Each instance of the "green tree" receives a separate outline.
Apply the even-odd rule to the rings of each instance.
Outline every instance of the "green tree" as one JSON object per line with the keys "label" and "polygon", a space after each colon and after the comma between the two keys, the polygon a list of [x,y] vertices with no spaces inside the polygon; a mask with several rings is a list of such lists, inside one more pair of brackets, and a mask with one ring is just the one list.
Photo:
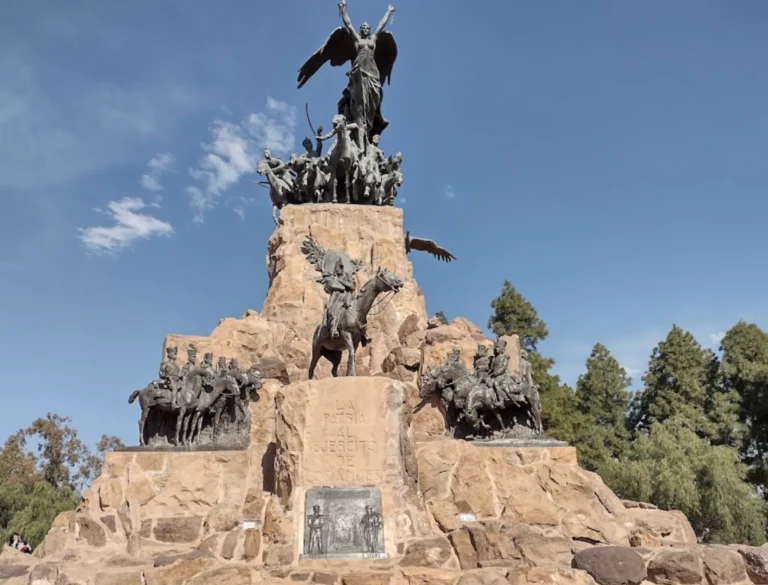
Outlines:
{"label": "green tree", "polygon": [[598,343],[594,347],[586,363],[586,373],[580,376],[577,382],[575,395],[579,411],[583,414],[585,419],[578,432],[575,443],[578,449],[580,462],[585,468],[595,471],[605,461],[616,458],[628,448],[630,437],[627,419],[627,414],[630,403],[630,394],[627,389],[632,382],[625,371],[611,354],[606,347]]}
{"label": "green tree", "polygon": [[491,306],[494,311],[488,322],[488,327],[498,336],[517,334],[520,339],[521,347],[531,352],[536,352],[538,342],[544,340],[549,334],[545,323],[539,318],[536,310],[512,285],[509,281],[505,281],[500,296],[491,302]]}
{"label": "green tree", "polygon": [[[41,542],[55,517],[62,511],[74,509],[78,503],[81,490],[102,471],[104,452],[123,445],[117,437],[103,436],[97,445],[95,455],[78,438],[76,430],[67,424],[69,420],[54,414],[49,414],[44,418],[37,419],[30,426],[11,435],[0,450],[0,538],[7,538],[11,532],[18,532],[34,546]],[[29,439],[36,442],[36,453],[30,450],[27,443]]]}
{"label": "green tree", "polygon": [[727,446],[714,446],[706,439],[700,437],[685,416],[675,416],[660,422],[652,422],[648,430],[639,433],[631,447],[617,460],[608,461],[601,466],[600,473],[606,483],[622,498],[653,503],[663,509],[682,511],[690,521],[698,537],[705,542],[761,544],[765,541],[766,506],[745,480],[746,467],[740,463],[737,451]]}
{"label": "green tree", "polygon": [[576,399],[571,388],[561,383],[559,377],[550,373],[555,361],[538,353],[538,343],[548,337],[549,333],[544,321],[539,318],[536,309],[520,293],[516,291],[509,281],[505,281],[500,296],[491,302],[491,306],[494,311],[488,322],[488,327],[498,336],[517,334],[522,348],[528,351],[528,358],[532,366],[534,380],[538,384],[542,405],[544,427],[549,435],[564,441],[573,442],[577,434],[577,430],[581,423],[576,407]]}
{"label": "green tree", "polygon": [[655,422],[661,422],[674,417],[681,417],[688,421],[692,429],[701,436],[710,436],[712,432],[706,413],[708,398],[712,381],[712,361],[714,356],[711,351],[703,349],[691,334],[675,325],[664,340],[653,351],[647,372],[643,379],[645,388],[640,397],[634,419],[639,428],[647,429]]}
{"label": "green tree", "polygon": [[443,311],[438,311],[435,315],[434,317],[441,323],[445,325],[449,324],[449,323],[448,319]]}
{"label": "green tree", "polygon": [[732,398],[728,401],[731,405],[738,402],[739,419],[745,426],[741,446],[742,460],[750,466],[750,480],[763,488],[763,493],[768,497],[765,489],[768,485],[768,335],[755,325],[743,322],[739,322],[727,332],[721,343],[722,351],[721,373],[723,393]]}

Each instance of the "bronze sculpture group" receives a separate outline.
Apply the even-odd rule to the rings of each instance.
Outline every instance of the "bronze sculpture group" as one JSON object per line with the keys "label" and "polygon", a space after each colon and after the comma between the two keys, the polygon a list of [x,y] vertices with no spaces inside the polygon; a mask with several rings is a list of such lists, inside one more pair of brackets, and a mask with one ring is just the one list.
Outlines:
{"label": "bronze sculpture group", "polygon": [[344,350],[348,352],[347,376],[356,376],[355,359],[357,348],[370,342],[367,332],[367,318],[377,299],[383,293],[397,294],[403,285],[402,279],[379,267],[373,275],[360,289],[358,294],[355,289],[354,276],[362,269],[363,261],[350,259],[345,252],[337,250],[326,251],[308,237],[303,243],[302,250],[308,260],[321,275],[318,281],[329,295],[323,320],[315,329],[312,342],[312,354],[309,370],[309,379],[313,379],[315,369],[320,357],[324,357],[332,363],[332,376],[337,376]]}
{"label": "bronze sculpture group", "polygon": [[449,355],[445,363],[426,372],[421,380],[420,397],[425,399],[434,394],[439,395],[442,409],[445,415],[448,434],[456,438],[493,439],[516,438],[530,438],[543,435],[541,406],[538,387],[533,380],[531,367],[524,349],[520,353],[519,375],[513,376],[508,373],[509,358],[506,352],[506,341],[500,338],[495,342],[492,356],[486,346],[480,345],[474,358],[473,369],[469,370],[461,360],[460,350],[456,349]]}
{"label": "bronze sculpture group", "polygon": [[[375,31],[365,22],[356,31],[348,15],[346,2],[342,0],[338,6],[343,25],[334,30],[322,47],[315,52],[299,70],[298,85],[300,89],[326,62],[336,67],[351,62],[347,85],[339,102],[330,133],[322,135],[322,126],[315,132],[316,147],[308,137],[303,142],[306,153],[291,156],[287,163],[275,158],[266,149],[264,158],[257,166],[257,172],[266,178],[273,206],[273,217],[276,223],[277,210],[288,204],[331,202],[355,203],[393,206],[399,187],[403,184],[402,155],[399,151],[387,158],[379,147],[381,135],[388,123],[381,113],[384,83],[389,83],[397,54],[397,46],[393,34],[384,30],[396,10],[391,5]],[[327,154],[322,157],[322,142],[336,138]]]}
{"label": "bronze sculpture group", "polygon": [[250,432],[250,420],[248,404],[262,386],[261,374],[254,364],[246,371],[242,371],[236,358],[229,359],[220,357],[214,367],[212,353],[206,353],[201,364],[197,365],[197,348],[193,345],[188,348],[186,365],[180,369],[177,363],[178,349],[175,345],[166,348],[166,358],[160,366],[159,378],[149,384],[144,389],[133,391],[128,400],[131,404],[138,398],[141,409],[139,424],[139,435],[140,445],[146,445],[154,439],[163,439],[178,446],[200,444],[205,424],[211,426],[210,442],[219,443],[222,421],[227,435],[243,435],[247,438]]}

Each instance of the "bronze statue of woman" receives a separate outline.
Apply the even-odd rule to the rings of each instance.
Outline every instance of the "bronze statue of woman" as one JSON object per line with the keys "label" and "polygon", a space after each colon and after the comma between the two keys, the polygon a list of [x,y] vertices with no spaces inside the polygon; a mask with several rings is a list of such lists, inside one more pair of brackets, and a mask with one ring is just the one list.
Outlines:
{"label": "bronze statue of woman", "polygon": [[357,132],[357,144],[362,151],[375,135],[379,135],[387,127],[388,123],[381,113],[381,105],[383,97],[383,85],[390,80],[393,66],[397,56],[397,46],[393,35],[384,30],[395,11],[393,6],[389,6],[384,17],[373,33],[368,23],[363,23],[358,31],[355,30],[347,11],[346,1],[342,0],[339,4],[339,10],[344,26],[336,29],[329,37],[326,42],[299,70],[298,82],[300,87],[328,61],[334,66],[340,66],[349,61],[353,62],[349,74],[348,84],[338,105],[338,113],[345,116],[348,121],[354,123],[366,132]]}

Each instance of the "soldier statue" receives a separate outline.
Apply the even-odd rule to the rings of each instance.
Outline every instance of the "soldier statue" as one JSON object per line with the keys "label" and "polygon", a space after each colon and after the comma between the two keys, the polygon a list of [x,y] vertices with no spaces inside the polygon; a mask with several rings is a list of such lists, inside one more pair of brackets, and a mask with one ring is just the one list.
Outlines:
{"label": "soldier statue", "polygon": [[166,348],[166,358],[161,364],[159,372],[159,388],[168,390],[171,395],[171,402],[172,408],[177,408],[177,396],[180,389],[181,379],[181,370],[177,364],[178,350],[178,346],[170,346]]}
{"label": "soldier statue", "polygon": [[379,534],[382,524],[382,519],[380,514],[374,511],[370,505],[365,505],[365,513],[360,522],[363,532],[364,553],[376,553],[378,548],[379,540]]}

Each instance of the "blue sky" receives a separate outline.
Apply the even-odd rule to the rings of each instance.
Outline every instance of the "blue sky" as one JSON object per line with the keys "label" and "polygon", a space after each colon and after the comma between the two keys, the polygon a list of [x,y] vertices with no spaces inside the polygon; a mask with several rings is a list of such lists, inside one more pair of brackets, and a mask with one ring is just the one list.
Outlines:
{"label": "blue sky", "polygon": [[[573,384],[594,342],[603,342],[638,380],[653,347],[676,321],[707,345],[741,317],[768,328],[765,220],[768,209],[768,4],[762,0],[735,2],[696,0],[630,2],[553,0],[545,2],[422,0],[400,4],[392,27],[401,51],[383,106],[390,123],[381,143],[385,151],[404,153],[405,183],[401,191],[406,225],[416,235],[435,239],[459,257],[451,266],[414,254],[415,272],[431,313],[440,310],[486,325],[491,301],[507,278],[537,307],[552,334],[540,349],[557,360],[556,371]],[[265,250],[272,227],[267,193],[249,182],[256,155],[266,141],[281,155],[298,149],[308,131],[302,111],[308,101],[316,124],[328,125],[345,80],[343,69],[325,69],[298,91],[295,71],[339,23],[335,1],[306,0],[204,2],[200,0],[51,1],[8,3],[0,20],[0,132],[0,356],[3,369],[0,435],[4,436],[50,410],[70,417],[88,442],[107,432],[135,443],[138,409],[126,397],[156,375],[165,333],[208,334],[221,318],[260,308],[266,292]],[[387,2],[348,0],[353,22],[379,22]]]}

